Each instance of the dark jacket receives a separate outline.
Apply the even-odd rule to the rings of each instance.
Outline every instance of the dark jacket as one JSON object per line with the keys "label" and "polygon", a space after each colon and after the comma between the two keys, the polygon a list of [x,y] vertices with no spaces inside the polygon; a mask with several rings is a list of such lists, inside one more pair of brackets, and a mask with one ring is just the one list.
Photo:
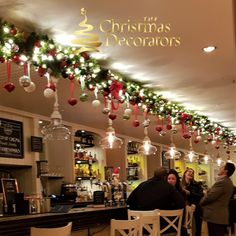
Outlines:
{"label": "dark jacket", "polygon": [[180,193],[176,190],[177,189],[166,182],[167,181],[160,179],[156,178],[152,178],[142,183],[135,189],[133,191],[130,195],[127,200],[127,204],[130,206],[130,209],[135,210],[148,210],[161,209],[166,210],[177,209],[181,209],[185,207],[185,203],[183,198]]}

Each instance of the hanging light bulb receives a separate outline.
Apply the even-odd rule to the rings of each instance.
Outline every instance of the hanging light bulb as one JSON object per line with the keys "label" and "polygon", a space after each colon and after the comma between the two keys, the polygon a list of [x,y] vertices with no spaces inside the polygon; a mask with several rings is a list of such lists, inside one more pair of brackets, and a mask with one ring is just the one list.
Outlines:
{"label": "hanging light bulb", "polygon": [[156,153],[157,149],[154,145],[151,144],[151,141],[149,137],[148,136],[148,130],[146,126],[144,129],[144,134],[145,136],[143,140],[143,144],[138,148],[138,153],[146,155],[152,155]]}
{"label": "hanging light bulb", "polygon": [[193,150],[192,145],[192,138],[188,139],[190,140],[190,147],[188,153],[185,155],[184,160],[188,162],[189,162],[193,163],[191,162],[197,162],[198,156]]}
{"label": "hanging light bulb", "polygon": [[101,147],[105,149],[110,149],[121,148],[121,147],[123,143],[122,139],[121,139],[117,137],[116,137],[114,128],[112,126],[112,121],[113,120],[109,119],[109,126],[107,130],[106,135],[102,140],[101,138],[100,145]]}
{"label": "hanging light bulb", "polygon": [[167,150],[164,154],[164,157],[167,159],[173,159],[177,160],[180,159],[181,155],[182,154],[178,151],[177,151],[175,146],[173,142],[173,137],[171,132],[170,136],[171,134],[170,138],[171,136],[171,143],[169,147],[168,152]]}
{"label": "hanging light bulb", "polygon": [[[45,141],[48,140],[69,140],[71,136],[71,133],[68,128],[63,125],[62,122],[62,117],[59,111],[58,97],[57,90],[56,88],[55,93],[55,97],[54,95],[55,100],[52,114],[51,115],[51,120],[50,124],[43,126],[41,133],[43,134],[43,138]],[[55,85],[57,83],[57,79],[55,78],[53,82],[54,82]]]}

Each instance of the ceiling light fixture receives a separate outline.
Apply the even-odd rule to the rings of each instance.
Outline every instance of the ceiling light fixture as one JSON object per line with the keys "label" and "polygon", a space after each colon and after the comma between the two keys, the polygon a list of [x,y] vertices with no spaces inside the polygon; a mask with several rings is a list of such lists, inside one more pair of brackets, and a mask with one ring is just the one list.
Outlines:
{"label": "ceiling light fixture", "polygon": [[144,129],[144,134],[145,136],[143,140],[143,144],[139,147],[138,152],[138,153],[146,155],[153,155],[155,154],[157,150],[156,146],[152,145],[151,142],[150,138],[148,136],[148,130],[146,126]]}
{"label": "ceiling light fixture", "polygon": [[200,163],[203,164],[208,164],[212,162],[213,161],[209,154],[208,155],[207,148],[207,144],[205,144],[205,149],[204,156],[200,159]]}
{"label": "ceiling light fixture", "polygon": [[206,53],[210,53],[216,50],[216,46],[206,46],[208,47],[204,47],[202,50]]}
{"label": "ceiling light fixture", "polygon": [[106,135],[105,137],[101,139],[100,144],[101,147],[105,149],[110,149],[121,148],[121,147],[123,143],[122,139],[121,139],[117,137],[116,137],[114,128],[112,126],[112,120],[110,119],[108,119],[108,126],[107,130]]}
{"label": "ceiling light fixture", "polygon": [[185,156],[184,160],[188,162],[197,162],[198,156],[193,150],[192,145],[192,138],[190,138],[189,141],[190,142],[189,146],[189,150],[187,154]]}
{"label": "ceiling light fixture", "polygon": [[[70,140],[71,134],[71,133],[68,128],[63,125],[62,122],[62,117],[59,111],[58,96],[57,92],[57,88],[56,88],[54,96],[55,100],[53,108],[53,111],[51,115],[51,120],[50,124],[43,126],[41,133],[43,134],[43,138],[45,141],[50,140]],[[55,78],[54,77],[53,81],[55,85],[57,84],[58,80]]]}
{"label": "ceiling light fixture", "polygon": [[173,136],[171,132],[170,136],[171,140],[171,143],[169,147],[168,152],[167,150],[164,154],[164,156],[167,160],[169,159],[173,160],[177,160],[180,159],[181,155],[182,154],[178,151],[177,151],[173,141]]}

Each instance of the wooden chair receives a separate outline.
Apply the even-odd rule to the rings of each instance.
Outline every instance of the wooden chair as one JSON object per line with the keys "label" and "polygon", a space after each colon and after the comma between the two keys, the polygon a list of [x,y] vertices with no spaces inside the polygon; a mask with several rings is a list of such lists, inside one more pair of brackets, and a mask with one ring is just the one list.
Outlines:
{"label": "wooden chair", "polygon": [[183,226],[187,231],[188,235],[191,236],[193,235],[193,215],[196,208],[197,207],[193,204],[191,205],[187,205],[185,208],[185,217]]}
{"label": "wooden chair", "polygon": [[52,228],[41,228],[31,227],[30,232],[31,230],[30,236],[70,236],[71,234],[72,222],[69,222],[66,226],[62,227]]}
{"label": "wooden chair", "polygon": [[123,236],[139,236],[140,226],[140,219],[128,220],[117,220],[113,219],[111,220],[110,231],[110,236],[115,236],[117,235],[116,232]]}
{"label": "wooden chair", "polygon": [[129,220],[136,219],[140,219],[140,236],[144,235],[143,234],[143,228],[146,232],[144,233],[148,233],[149,236],[157,236],[158,228],[158,212],[157,210],[149,211],[142,211],[128,210],[128,218]]}
{"label": "wooden chair", "polygon": [[[171,235],[180,236],[181,234],[181,230],[183,213],[183,209],[178,209],[180,210],[157,210],[159,215],[158,222],[159,227],[158,231],[158,235]],[[168,231],[169,229],[171,230],[171,233],[169,233],[170,231]],[[172,233],[173,232],[174,230],[174,233]]]}

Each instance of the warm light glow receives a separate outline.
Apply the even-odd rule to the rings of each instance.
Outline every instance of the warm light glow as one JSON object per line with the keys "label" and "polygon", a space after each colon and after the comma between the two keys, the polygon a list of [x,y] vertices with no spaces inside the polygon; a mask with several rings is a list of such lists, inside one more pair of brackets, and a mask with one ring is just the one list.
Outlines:
{"label": "warm light glow", "polygon": [[208,47],[204,47],[202,50],[207,53],[210,53],[216,50],[216,46],[206,46]]}
{"label": "warm light glow", "polygon": [[145,152],[148,153],[150,148],[150,143],[147,141],[145,141],[143,145],[144,147]]}
{"label": "warm light glow", "polygon": [[180,152],[176,150],[175,145],[172,143],[169,148],[168,151],[167,150],[164,154],[164,157],[167,159],[171,159],[175,160],[174,159],[176,160],[180,158],[181,157],[181,153]]}
{"label": "warm light glow", "polygon": [[114,137],[113,132],[109,132],[111,133],[108,133],[108,140],[110,147],[111,148],[112,148],[114,140]]}

